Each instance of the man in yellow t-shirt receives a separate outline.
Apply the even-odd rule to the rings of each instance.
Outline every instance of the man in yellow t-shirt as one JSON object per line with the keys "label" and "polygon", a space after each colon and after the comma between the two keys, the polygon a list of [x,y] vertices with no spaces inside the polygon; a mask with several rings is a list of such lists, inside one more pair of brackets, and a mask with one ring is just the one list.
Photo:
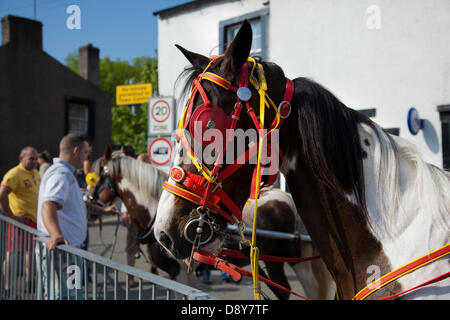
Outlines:
{"label": "man in yellow t-shirt", "polygon": [[[31,227],[36,228],[36,224],[39,184],[41,179],[38,171],[36,170],[38,162],[37,163],[38,153],[33,147],[25,147],[21,152],[19,158],[19,164],[7,172],[2,181],[0,187],[0,210],[7,216]],[[3,267],[6,277],[5,289],[8,290],[8,273],[10,252],[15,251],[27,251],[26,258],[26,278],[29,282],[29,258],[31,250],[28,248],[32,241],[31,236],[25,237],[24,232],[17,231],[18,239],[14,245],[14,225],[8,224],[7,247],[7,252]]]}
{"label": "man in yellow t-shirt", "polygon": [[22,223],[27,223],[30,219],[36,224],[38,195],[40,179],[39,173],[36,169],[37,167],[37,151],[31,147],[25,147],[21,152],[19,158],[19,164],[7,172],[3,178],[0,188],[0,209],[8,216]]}

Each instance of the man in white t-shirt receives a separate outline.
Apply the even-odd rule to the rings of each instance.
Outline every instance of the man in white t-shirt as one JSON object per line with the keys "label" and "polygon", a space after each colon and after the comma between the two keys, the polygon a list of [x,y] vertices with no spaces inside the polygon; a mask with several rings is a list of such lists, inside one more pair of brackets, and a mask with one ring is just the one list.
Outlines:
{"label": "man in white t-shirt", "polygon": [[69,134],[64,136],[60,143],[60,153],[58,158],[54,158],[54,163],[45,173],[42,179],[39,191],[38,203],[37,226],[38,230],[46,234],[50,237],[46,244],[47,249],[51,250],[55,250],[57,244],[64,243],[73,246],[78,247],[82,244],[86,237],[87,226],[86,213],[86,207],[81,192],[74,174],[75,170],[83,167],[83,161],[88,157],[90,150],[88,143],[80,136],[73,134]]}

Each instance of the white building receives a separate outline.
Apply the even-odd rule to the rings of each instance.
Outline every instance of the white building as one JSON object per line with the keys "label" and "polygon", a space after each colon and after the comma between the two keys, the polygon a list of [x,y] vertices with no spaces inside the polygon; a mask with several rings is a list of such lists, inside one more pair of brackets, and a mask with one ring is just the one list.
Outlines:
{"label": "white building", "polygon": [[[222,53],[244,19],[249,19],[254,29],[253,51],[267,60],[279,64],[290,79],[300,76],[309,77],[329,89],[346,105],[370,115],[374,121],[394,133],[414,142],[419,148],[427,161],[441,167],[450,168],[450,0],[239,0],[200,0],[155,12],[159,19],[158,23],[159,95],[173,97],[175,80],[188,63],[174,45],[179,44],[189,50],[206,55]],[[424,121],[424,127],[416,136],[410,132],[407,125],[407,114],[410,107],[415,107]]]}

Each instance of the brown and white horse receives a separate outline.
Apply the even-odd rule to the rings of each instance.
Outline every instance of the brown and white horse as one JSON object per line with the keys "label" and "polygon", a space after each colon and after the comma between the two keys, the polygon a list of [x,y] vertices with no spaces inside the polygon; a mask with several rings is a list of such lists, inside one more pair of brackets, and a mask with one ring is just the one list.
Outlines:
{"label": "brown and white horse", "polygon": [[136,221],[139,230],[136,241],[149,245],[150,263],[153,271],[156,267],[167,272],[170,278],[188,284],[190,283],[190,279],[182,269],[178,261],[169,256],[154,238],[151,227],[153,218],[155,214],[161,191],[161,186],[164,180],[167,179],[167,173],[155,167],[120,153],[112,158],[111,147],[108,145],[105,149],[104,156],[93,163],[92,168],[95,174],[99,179],[90,194],[91,201],[97,202],[101,205],[113,201],[117,196],[121,199],[130,215]]}
{"label": "brown and white horse", "polygon": [[[318,84],[306,78],[295,78],[293,82],[294,88],[290,111],[278,132],[278,146],[283,155],[280,170],[285,176],[298,212],[335,281],[339,298],[350,299],[372,282],[371,286],[378,289],[366,298],[375,299],[396,294],[440,276],[448,276],[449,260],[444,256],[382,286],[378,279],[418,258],[434,256],[431,252],[441,248],[447,255],[449,238],[450,186],[449,175],[442,170],[425,162],[413,146],[404,139],[391,136],[371,120],[341,103],[332,93]],[[288,83],[281,68],[275,64],[262,61],[256,69],[254,61],[248,60],[252,39],[251,25],[246,21],[223,56],[213,59],[179,48],[192,65],[188,86],[191,90],[187,115],[193,118],[196,110],[209,108],[205,118],[199,114],[195,116],[205,128],[218,128],[223,131],[232,123],[236,130],[249,130],[256,126],[252,112],[262,117],[259,107],[262,95],[252,85],[244,84],[249,78],[262,80],[262,68],[267,82],[267,94],[276,104],[281,106]],[[168,184],[175,187],[165,189],[161,196],[154,227],[157,240],[176,256],[182,259],[190,255],[192,244],[183,234],[184,226],[193,219],[204,216],[198,205],[172,191],[186,189],[186,182],[179,183],[178,174],[169,176]],[[255,165],[248,162],[222,181],[218,182],[228,163],[224,163],[217,175],[209,177],[214,188],[207,191],[212,195],[223,192],[235,205],[217,203],[229,217],[234,206],[242,209],[249,196]],[[202,145],[192,153],[186,152],[189,146],[182,138],[177,147],[175,165],[184,173],[205,175],[206,169],[213,170],[212,162],[200,166],[191,160],[200,158],[199,153],[207,151],[210,145]],[[412,291],[401,297],[408,299],[450,299],[450,282],[448,278]],[[227,220],[220,215],[214,215],[214,236],[206,243],[202,243],[200,248],[214,253],[221,245],[224,238],[220,231]],[[265,111],[265,123],[270,124],[278,116],[270,108]],[[179,128],[199,139],[189,123],[192,119],[185,117],[186,125]],[[236,115],[236,107],[247,106],[247,111]],[[203,199],[202,203],[217,211],[215,207]],[[249,88],[240,92],[235,89],[243,86]],[[250,77],[245,76],[244,70],[249,70]]]}

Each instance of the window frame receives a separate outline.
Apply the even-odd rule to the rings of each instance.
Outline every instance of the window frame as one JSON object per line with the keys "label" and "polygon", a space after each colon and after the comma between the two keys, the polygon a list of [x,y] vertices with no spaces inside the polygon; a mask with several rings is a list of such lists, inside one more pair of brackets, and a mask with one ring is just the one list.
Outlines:
{"label": "window frame", "polygon": [[446,171],[450,171],[450,105],[441,105],[437,107],[441,124],[441,136],[442,142],[441,140],[442,160],[442,166]]}
{"label": "window frame", "polygon": [[64,97],[64,103],[65,107],[64,114],[65,125],[64,130],[65,134],[69,134],[69,109],[71,104],[77,104],[86,105],[88,108],[88,123],[87,134],[82,136],[88,140],[93,140],[95,137],[95,101],[89,99],[77,97],[69,96]]}

